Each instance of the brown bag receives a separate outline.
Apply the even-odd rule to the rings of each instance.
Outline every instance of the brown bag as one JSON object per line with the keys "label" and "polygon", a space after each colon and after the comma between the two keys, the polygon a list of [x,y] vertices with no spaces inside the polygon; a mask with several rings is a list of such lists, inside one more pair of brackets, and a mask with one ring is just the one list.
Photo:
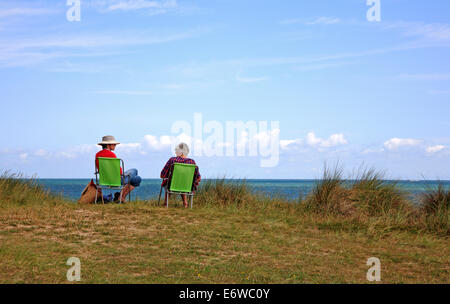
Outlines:
{"label": "brown bag", "polygon": [[[97,190],[97,186],[95,184],[92,179],[91,179],[90,183],[86,186],[82,193],[80,198],[78,201],[79,204],[92,204],[95,202],[95,198]],[[102,192],[101,189],[98,189],[97,200],[101,200],[102,196]]]}

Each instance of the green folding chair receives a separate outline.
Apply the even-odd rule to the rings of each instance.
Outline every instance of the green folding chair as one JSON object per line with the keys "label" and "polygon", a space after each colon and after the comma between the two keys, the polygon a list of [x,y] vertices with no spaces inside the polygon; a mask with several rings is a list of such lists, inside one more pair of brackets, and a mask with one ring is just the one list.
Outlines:
{"label": "green folding chair", "polygon": [[[98,189],[111,189],[120,191],[120,195],[119,202],[122,203],[122,190],[125,185],[122,185],[122,180],[124,180],[124,175],[120,172],[122,167],[122,172],[126,172],[125,171],[124,163],[122,159],[114,158],[110,158],[98,157],[99,168],[95,167],[96,169],[95,173],[97,189],[95,199],[95,204],[97,201]],[[102,203],[104,204],[103,194],[102,196]],[[129,198],[130,201],[130,195]]]}
{"label": "green folding chair", "polygon": [[[184,194],[190,196],[190,208],[192,209],[193,205],[194,187],[194,183],[195,173],[197,166],[193,164],[173,163],[169,174],[168,180],[166,184],[161,186],[159,197],[158,204],[160,204],[160,200],[163,187],[165,188],[166,193],[173,194]],[[168,194],[164,201],[167,208],[168,208]]]}

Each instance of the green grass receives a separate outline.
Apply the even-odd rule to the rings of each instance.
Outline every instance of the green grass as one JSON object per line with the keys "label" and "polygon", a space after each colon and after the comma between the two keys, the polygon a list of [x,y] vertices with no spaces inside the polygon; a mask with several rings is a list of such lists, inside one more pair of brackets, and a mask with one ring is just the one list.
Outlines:
{"label": "green grass", "polygon": [[[310,195],[299,204],[252,194],[243,181],[230,184],[224,180],[210,181],[202,185],[194,200],[194,209],[184,209],[179,201],[177,208],[174,196],[169,209],[157,206],[156,201],[84,206],[68,202],[43,190],[35,183],[5,175],[0,180],[0,283],[66,283],[67,259],[73,256],[81,259],[81,277],[83,283],[366,283],[367,259],[373,256],[380,258],[382,270],[382,283],[449,283],[449,258],[448,219],[444,222],[443,207],[432,208],[424,207],[414,209],[394,186],[383,184],[375,174],[369,172],[350,184],[331,171]],[[441,189],[438,195],[431,196],[440,203],[443,193],[448,193]]]}

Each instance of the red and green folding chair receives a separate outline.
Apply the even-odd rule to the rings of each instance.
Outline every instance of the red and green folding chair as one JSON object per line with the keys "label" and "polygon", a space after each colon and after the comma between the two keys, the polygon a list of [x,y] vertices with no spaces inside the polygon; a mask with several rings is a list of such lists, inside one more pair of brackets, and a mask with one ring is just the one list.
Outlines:
{"label": "red and green folding chair", "polygon": [[[166,183],[161,185],[160,193],[159,195],[158,204],[160,204],[160,200],[163,187],[166,193],[171,194],[182,194],[190,196],[190,208],[192,208],[193,204],[195,173],[197,166],[193,164],[173,163],[169,172],[169,176]],[[168,209],[168,194],[165,197],[165,204]]]}

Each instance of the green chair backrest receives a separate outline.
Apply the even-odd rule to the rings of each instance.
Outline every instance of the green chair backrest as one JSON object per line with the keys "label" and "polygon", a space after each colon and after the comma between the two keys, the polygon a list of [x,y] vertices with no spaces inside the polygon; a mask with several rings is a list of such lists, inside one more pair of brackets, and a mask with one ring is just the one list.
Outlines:
{"label": "green chair backrest", "polygon": [[108,158],[98,157],[99,165],[99,184],[102,186],[121,187],[121,176],[120,167],[121,159],[115,158]]}
{"label": "green chair backrest", "polygon": [[192,191],[192,188],[196,166],[195,164],[173,163],[173,170],[171,179],[171,183],[169,189],[170,191],[183,192],[187,193]]}

